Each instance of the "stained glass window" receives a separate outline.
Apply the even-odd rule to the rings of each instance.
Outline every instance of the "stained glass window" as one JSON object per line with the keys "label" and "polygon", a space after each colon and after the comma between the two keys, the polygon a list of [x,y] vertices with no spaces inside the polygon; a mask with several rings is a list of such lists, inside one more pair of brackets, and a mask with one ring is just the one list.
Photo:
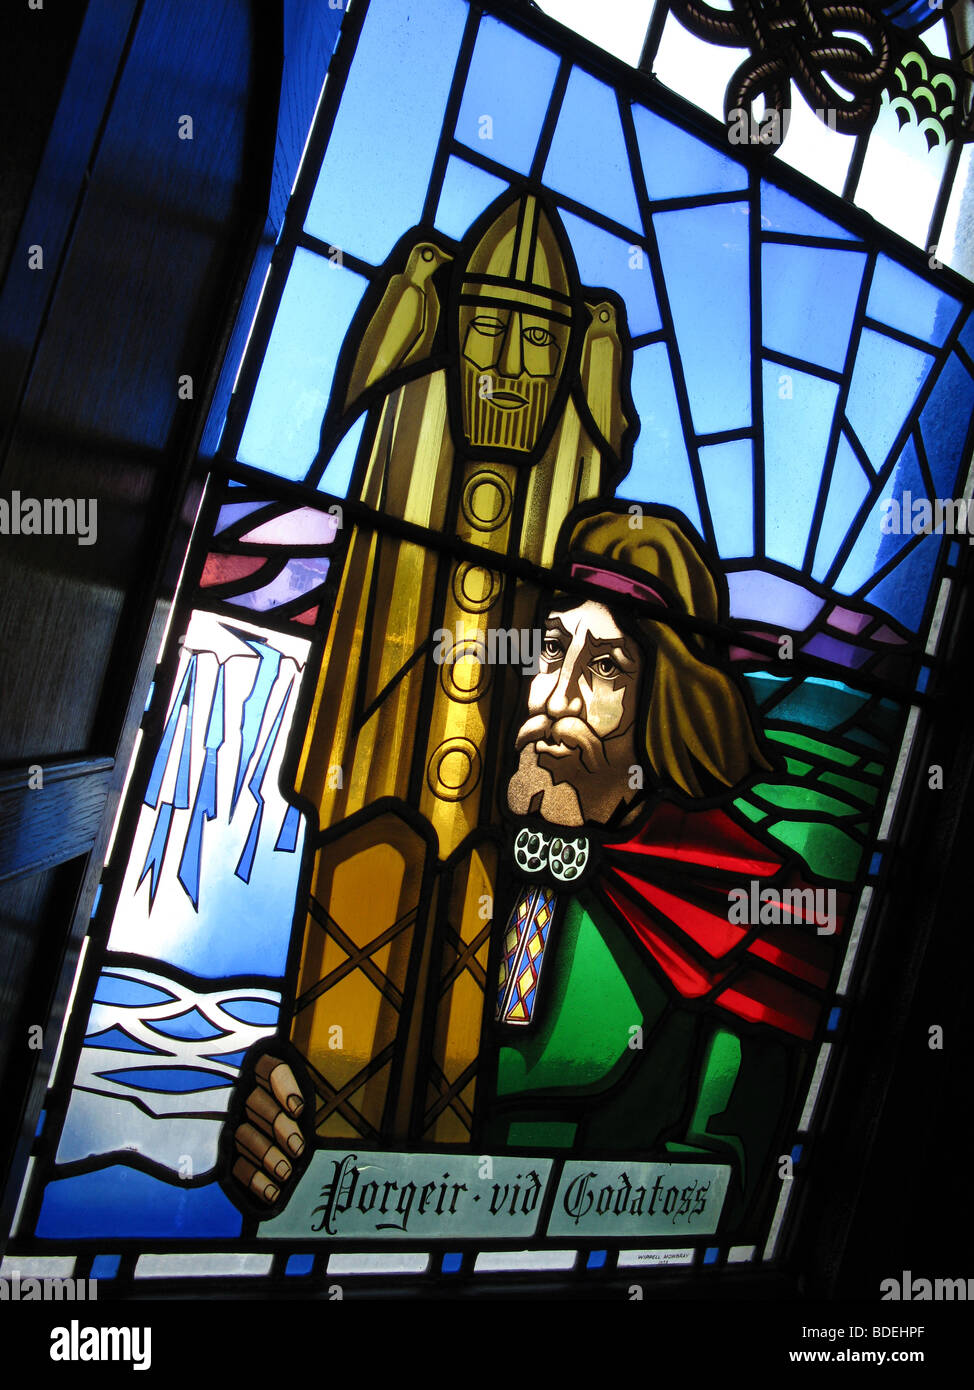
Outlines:
{"label": "stained glass window", "polygon": [[974,12],[968,0],[895,0],[840,9],[790,0],[715,0],[649,0],[590,6],[583,0],[544,0],[542,8],[567,28],[642,71],[713,116],[727,120],[730,139],[738,144],[765,141],[769,156],[869,212],[878,221],[970,277],[974,269],[970,246],[972,101],[974,94]]}
{"label": "stained glass window", "polygon": [[[796,1172],[814,1171],[819,1116],[840,1061],[923,721],[937,690],[939,636],[951,618],[969,522],[974,339],[969,282],[846,204],[728,140],[723,121],[694,116],[638,67],[649,34],[665,54],[672,23],[649,6],[605,6],[626,21],[608,51],[568,43],[554,20],[448,0],[350,6],[226,419],[211,420],[210,474],[25,1184],[12,1249],[18,1260],[53,1258],[117,1285],[232,1275],[285,1281],[387,1273],[416,1281],[511,1271],[713,1270],[780,1260]],[[856,156],[868,188],[870,135]]]}

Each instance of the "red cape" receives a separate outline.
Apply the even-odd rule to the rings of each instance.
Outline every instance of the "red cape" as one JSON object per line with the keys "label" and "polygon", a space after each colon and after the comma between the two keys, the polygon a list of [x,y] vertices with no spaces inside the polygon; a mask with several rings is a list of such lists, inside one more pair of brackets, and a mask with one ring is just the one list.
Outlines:
{"label": "red cape", "polygon": [[[849,905],[849,894],[836,892],[835,934],[819,936],[813,911],[780,899],[784,889],[811,889],[813,885],[784,863],[784,859],[722,810],[685,811],[662,802],[631,838],[605,844],[602,868],[592,888],[626,923],[678,993],[685,998],[708,1002],[748,1022],[765,1024],[805,1040],[813,1038],[826,996],[837,938],[842,934]],[[781,925],[737,924],[729,919],[731,889],[748,890],[750,902],[765,889],[772,891],[762,905],[769,916],[777,905]]]}

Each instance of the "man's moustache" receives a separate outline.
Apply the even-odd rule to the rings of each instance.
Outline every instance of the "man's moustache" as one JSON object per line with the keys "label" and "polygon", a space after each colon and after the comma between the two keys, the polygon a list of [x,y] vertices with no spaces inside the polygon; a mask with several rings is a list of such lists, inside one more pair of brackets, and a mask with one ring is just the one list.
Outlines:
{"label": "man's moustache", "polygon": [[551,731],[551,720],[543,715],[537,715],[529,718],[521,727],[516,737],[515,744],[515,749],[519,751],[524,746],[548,735]]}
{"label": "man's moustache", "polygon": [[583,764],[589,772],[596,772],[607,760],[602,743],[585,722],[573,716],[567,716],[554,720],[544,715],[536,715],[528,719],[518,732],[515,743],[516,751],[539,740],[554,744],[563,743],[580,751]]}

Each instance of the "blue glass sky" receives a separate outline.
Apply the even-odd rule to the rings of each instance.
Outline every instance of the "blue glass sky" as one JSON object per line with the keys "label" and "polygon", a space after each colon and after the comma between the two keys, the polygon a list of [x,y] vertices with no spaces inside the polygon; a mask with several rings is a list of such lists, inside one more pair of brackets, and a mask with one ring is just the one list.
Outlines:
{"label": "blue glass sky", "polygon": [[[730,156],[643,106],[618,99],[614,90],[577,66],[559,80],[559,56],[491,17],[481,20],[452,131],[440,130],[468,17],[465,0],[431,0],[415,11],[388,0],[371,0],[344,98],[311,200],[306,231],[376,269],[430,204],[430,180],[439,155],[446,169],[431,220],[442,235],[459,239],[490,202],[523,177],[538,177],[560,208],[585,285],[609,287],[622,295],[637,344],[631,385],[641,424],[630,471],[617,490],[626,499],[679,506],[728,560],[765,556],[832,584],[843,594],[864,593],[891,550],[875,523],[882,498],[903,496],[904,423],[921,392],[926,396],[927,450],[938,454],[937,495],[952,496],[959,486],[956,468],[974,401],[974,380],[945,346],[962,306],[937,286],[887,256],[870,257],[853,232],[768,183],[751,191],[747,170]],[[280,476],[301,480],[315,455],[338,350],[368,282],[346,266],[299,248],[294,259],[238,453],[241,460]],[[357,434],[321,486],[340,495],[347,485]],[[547,153],[538,144],[560,90],[561,100]],[[751,304],[760,292],[760,344],[752,340]],[[856,520],[864,530],[850,559],[846,533]],[[946,450],[946,392],[950,391],[953,457]],[[925,542],[906,561],[917,571]],[[896,616],[919,620],[914,603]],[[681,422],[680,403],[692,422],[688,435]],[[851,369],[851,387],[846,394],[839,378]],[[764,448],[751,434],[763,424]],[[864,307],[867,326],[853,331]],[[634,175],[628,151],[639,153]]]}

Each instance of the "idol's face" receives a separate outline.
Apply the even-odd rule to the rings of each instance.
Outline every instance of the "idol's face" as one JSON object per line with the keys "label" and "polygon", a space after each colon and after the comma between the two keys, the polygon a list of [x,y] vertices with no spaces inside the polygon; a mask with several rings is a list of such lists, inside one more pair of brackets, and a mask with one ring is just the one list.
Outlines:
{"label": "idol's face", "polygon": [[505,447],[525,453],[533,450],[543,430],[564,365],[570,332],[568,324],[545,314],[501,307],[488,301],[460,306],[461,394],[464,434],[470,446]]}
{"label": "idol's face", "polygon": [[538,674],[532,679],[528,696],[528,716],[515,738],[521,761],[508,789],[509,808],[519,815],[534,812],[555,824],[605,823],[636,795],[631,786],[633,769],[641,764],[634,740],[644,656],[634,641],[622,632],[607,606],[588,600],[572,609],[551,612],[545,621]]}

